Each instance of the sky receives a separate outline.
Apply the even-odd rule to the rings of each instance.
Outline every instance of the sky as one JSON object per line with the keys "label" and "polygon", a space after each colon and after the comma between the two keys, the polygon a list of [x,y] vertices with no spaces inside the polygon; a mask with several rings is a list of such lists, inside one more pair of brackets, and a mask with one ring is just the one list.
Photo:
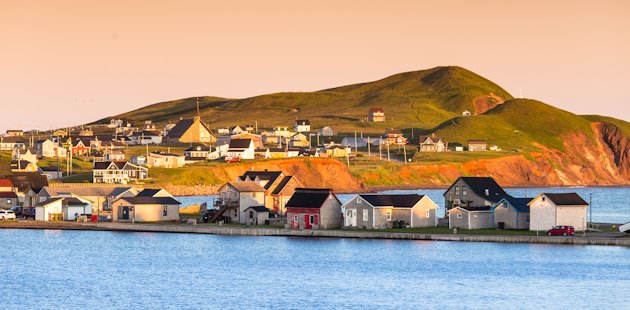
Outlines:
{"label": "sky", "polygon": [[602,114],[630,121],[630,1],[464,1],[384,0],[330,1],[268,0],[264,1],[124,0],[95,1],[75,0],[36,1],[28,0],[0,0],[0,105],[5,116],[0,122],[0,130],[64,127],[93,121],[158,102],[196,96],[240,98],[282,91],[312,91],[349,84],[380,79],[393,74],[445,65],[462,66],[496,82],[513,95],[536,99],[578,114]]}

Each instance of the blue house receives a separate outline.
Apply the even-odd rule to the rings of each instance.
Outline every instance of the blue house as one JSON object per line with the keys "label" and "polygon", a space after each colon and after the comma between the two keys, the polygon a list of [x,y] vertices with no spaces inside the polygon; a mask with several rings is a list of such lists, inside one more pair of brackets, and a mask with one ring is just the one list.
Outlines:
{"label": "blue house", "polygon": [[533,198],[517,198],[509,196],[503,198],[492,206],[491,210],[493,214],[494,228],[513,229],[521,229],[528,230],[530,222],[530,209],[528,204]]}

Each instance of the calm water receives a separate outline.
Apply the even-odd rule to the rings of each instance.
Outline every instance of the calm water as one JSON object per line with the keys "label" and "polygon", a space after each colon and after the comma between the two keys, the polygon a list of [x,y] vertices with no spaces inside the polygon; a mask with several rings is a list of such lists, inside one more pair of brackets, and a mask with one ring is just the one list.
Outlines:
{"label": "calm water", "polygon": [[290,309],[524,309],[558,308],[565,309],[630,309],[630,248],[618,247],[410,241],[287,238],[283,237],[235,237],[204,235],[71,231],[0,230],[0,238],[4,241],[0,256],[2,263],[0,279],[0,308],[5,309],[247,309],[259,308]]}
{"label": "calm water", "polygon": [[[506,191],[511,195],[518,197],[534,197],[540,193],[545,192],[576,192],[589,202],[589,195],[592,195],[592,207],[593,221],[597,222],[616,223],[625,223],[630,221],[630,187],[613,187],[609,188],[595,187],[581,187],[565,188],[507,188]],[[443,190],[421,190],[401,190],[387,191],[383,193],[415,193],[427,195],[439,206],[443,209],[444,203]],[[187,205],[195,203],[210,202],[218,196],[195,196],[193,197],[181,197],[182,205]],[[343,195],[338,195],[340,200],[344,203],[355,195]]]}

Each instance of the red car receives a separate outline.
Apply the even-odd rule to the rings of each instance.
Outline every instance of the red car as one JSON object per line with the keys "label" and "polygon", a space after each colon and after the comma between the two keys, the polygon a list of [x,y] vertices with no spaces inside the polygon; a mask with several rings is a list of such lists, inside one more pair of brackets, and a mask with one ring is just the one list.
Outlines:
{"label": "red car", "polygon": [[558,236],[560,235],[565,236],[569,235],[573,236],[575,235],[575,231],[574,227],[570,226],[556,226],[549,230],[548,229],[547,235],[550,236]]}
{"label": "red car", "polygon": [[238,157],[233,157],[227,156],[229,157],[225,157],[225,162],[228,163],[233,163],[240,162],[240,158]]}

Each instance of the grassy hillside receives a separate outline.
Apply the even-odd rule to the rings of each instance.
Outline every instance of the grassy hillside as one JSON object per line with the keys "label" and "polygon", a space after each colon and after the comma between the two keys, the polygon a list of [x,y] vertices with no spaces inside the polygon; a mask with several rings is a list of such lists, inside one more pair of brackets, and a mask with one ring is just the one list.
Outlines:
{"label": "grassy hillside", "polygon": [[630,123],[622,120],[611,117],[604,116],[598,115],[583,115],[584,118],[592,122],[603,122],[610,123],[620,128],[623,133],[628,136],[630,136]]}
{"label": "grassy hillside", "polygon": [[512,99],[480,116],[468,117],[459,117],[445,122],[436,128],[436,132],[452,142],[466,143],[468,139],[487,139],[490,145],[496,144],[504,149],[528,151],[534,149],[534,143],[557,149],[563,150],[563,136],[578,132],[583,133],[590,137],[594,137],[590,128],[590,121],[581,116],[559,109],[538,101],[526,99]]}
{"label": "grassy hillside", "polygon": [[[513,97],[496,84],[474,73],[459,67],[439,67],[431,69],[398,74],[373,82],[353,85],[313,92],[292,92],[271,94],[238,100],[213,97],[200,97],[200,109],[204,121],[214,128],[238,124],[242,125],[257,122],[260,128],[268,128],[278,125],[290,125],[295,118],[309,118],[315,129],[331,125],[335,130],[349,132],[355,130],[371,133],[381,133],[386,128],[415,128],[428,130],[450,118],[460,115],[464,110],[475,111],[478,102],[493,104]],[[181,117],[188,117],[196,114],[196,97],[160,103],[113,117],[127,119],[135,123],[139,123],[148,120],[161,124],[177,121]],[[383,123],[367,123],[362,121],[367,115],[368,109],[374,106],[384,107],[387,121]],[[96,122],[103,123],[113,118],[109,117]]]}

